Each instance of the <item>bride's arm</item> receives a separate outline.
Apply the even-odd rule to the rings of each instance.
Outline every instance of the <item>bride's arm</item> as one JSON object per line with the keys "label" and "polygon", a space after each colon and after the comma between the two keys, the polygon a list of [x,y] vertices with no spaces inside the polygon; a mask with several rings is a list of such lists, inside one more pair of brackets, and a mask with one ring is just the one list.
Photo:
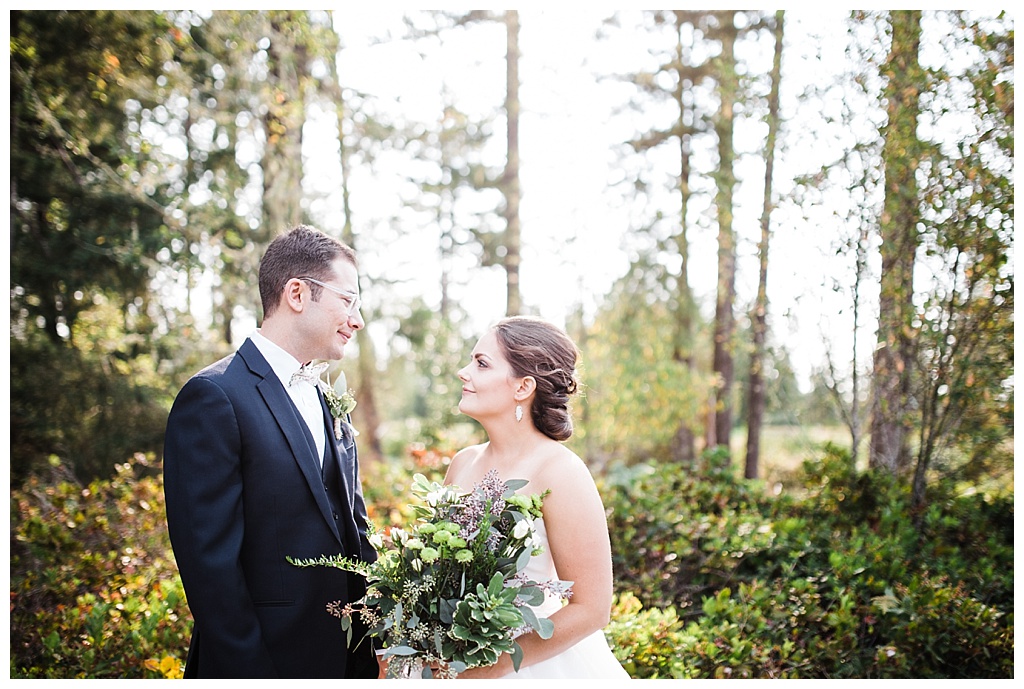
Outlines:
{"label": "bride's arm", "polygon": [[[572,594],[567,605],[549,617],[554,624],[554,634],[546,641],[533,632],[516,639],[523,650],[523,668],[555,656],[608,624],[612,598],[612,567],[610,546],[603,504],[592,477],[582,460],[567,450],[568,458],[562,458],[545,472],[544,484],[552,490],[544,502],[544,521],[551,553],[560,579],[572,581]],[[484,678],[501,677],[513,671],[510,655],[504,653],[495,665],[484,668],[474,668],[459,676],[467,678]]]}

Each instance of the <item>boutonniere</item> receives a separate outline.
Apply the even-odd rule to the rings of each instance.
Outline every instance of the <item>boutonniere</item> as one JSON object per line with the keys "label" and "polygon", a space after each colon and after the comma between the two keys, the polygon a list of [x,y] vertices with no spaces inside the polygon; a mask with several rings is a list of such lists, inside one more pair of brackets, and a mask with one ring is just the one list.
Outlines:
{"label": "boutonniere", "polygon": [[336,386],[340,385],[344,390],[345,381],[343,373],[332,387],[329,382],[321,380],[320,387],[334,422],[334,430],[336,439],[341,440],[343,436],[343,427],[349,428],[354,436],[359,434],[348,422],[348,417],[357,405],[353,392],[351,388],[342,394],[337,393]]}

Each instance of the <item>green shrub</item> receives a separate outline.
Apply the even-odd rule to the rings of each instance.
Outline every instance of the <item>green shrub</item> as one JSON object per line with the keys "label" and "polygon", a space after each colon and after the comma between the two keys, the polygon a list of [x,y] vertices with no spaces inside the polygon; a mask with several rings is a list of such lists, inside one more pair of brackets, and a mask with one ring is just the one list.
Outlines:
{"label": "green shrub", "polygon": [[620,642],[651,644],[654,650],[619,651],[635,677],[795,677],[814,678],[1013,677],[1013,499],[958,495],[953,487],[941,483],[931,488],[927,509],[914,512],[906,485],[884,472],[855,472],[845,454],[830,446],[819,462],[808,462],[795,477],[798,493],[769,496],[761,484],[737,479],[711,456],[697,474],[673,465],[640,466],[611,473],[603,489],[608,510],[616,586],[621,601],[630,592],[644,609],[631,609],[610,628]]}
{"label": "green shrub", "polygon": [[[1005,678],[1013,677],[1013,498],[960,494],[948,483],[930,487],[928,507],[915,513],[905,487],[885,474],[853,471],[843,453],[832,448],[791,478],[799,492],[769,495],[762,484],[736,478],[714,454],[694,474],[674,465],[652,464],[613,471],[599,483],[608,513],[617,595],[606,634],[623,667],[635,678]],[[48,479],[32,476],[11,495],[11,676],[29,678],[180,677],[192,625],[167,539],[161,480],[143,455],[117,467],[115,478],[82,486],[54,459]],[[412,447],[409,459],[365,467],[363,479],[371,519],[381,528],[413,519],[403,497],[414,470],[441,479],[449,452]]]}
{"label": "green shrub", "polygon": [[624,593],[617,596],[613,604],[611,621],[605,630],[606,637],[620,663],[633,679],[682,678],[688,677],[689,660],[678,652],[682,641],[684,623],[677,615],[674,607],[644,609],[640,601],[632,593]]}
{"label": "green shrub", "polygon": [[140,455],[118,467],[114,480],[97,481],[83,488],[54,462],[54,478],[45,482],[34,476],[11,495],[11,676],[27,678],[148,678],[180,676],[191,632],[191,619],[167,539],[162,484],[147,467],[147,459]]}
{"label": "green shrub", "polygon": [[681,610],[715,589],[720,581],[736,571],[754,554],[772,547],[776,537],[771,520],[772,502],[752,484],[731,478],[730,472],[720,471],[716,456],[711,456],[703,473],[691,474],[678,465],[666,464],[637,465],[610,473],[603,485],[613,543],[613,561],[618,590],[634,592],[644,605],[653,607],[675,606]]}
{"label": "green shrub", "polygon": [[1004,678],[1013,676],[1014,647],[1012,615],[975,600],[962,582],[950,586],[944,579],[921,575],[875,599],[873,603],[878,612],[875,624],[878,636],[887,641],[880,649],[876,664],[877,677],[949,678]]}

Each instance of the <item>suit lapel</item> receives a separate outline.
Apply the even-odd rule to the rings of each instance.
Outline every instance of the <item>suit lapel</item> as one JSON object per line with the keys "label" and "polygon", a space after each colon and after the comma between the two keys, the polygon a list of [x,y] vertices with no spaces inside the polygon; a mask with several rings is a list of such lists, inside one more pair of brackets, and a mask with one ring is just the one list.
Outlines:
{"label": "suit lapel", "polygon": [[251,340],[246,340],[238,351],[252,372],[262,378],[256,387],[278,424],[300,471],[304,477],[323,517],[340,543],[342,542],[323,484],[319,460],[307,424],[303,421],[290,397],[268,363]]}

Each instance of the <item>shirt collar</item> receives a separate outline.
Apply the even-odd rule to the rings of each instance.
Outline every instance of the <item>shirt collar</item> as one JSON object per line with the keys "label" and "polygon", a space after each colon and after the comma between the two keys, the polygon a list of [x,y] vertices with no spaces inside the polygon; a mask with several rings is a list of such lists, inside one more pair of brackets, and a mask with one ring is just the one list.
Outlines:
{"label": "shirt collar", "polygon": [[291,378],[292,374],[299,370],[301,363],[295,357],[260,333],[258,329],[249,336],[251,340],[270,365],[275,374],[286,388]]}

